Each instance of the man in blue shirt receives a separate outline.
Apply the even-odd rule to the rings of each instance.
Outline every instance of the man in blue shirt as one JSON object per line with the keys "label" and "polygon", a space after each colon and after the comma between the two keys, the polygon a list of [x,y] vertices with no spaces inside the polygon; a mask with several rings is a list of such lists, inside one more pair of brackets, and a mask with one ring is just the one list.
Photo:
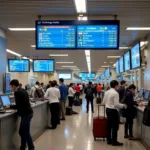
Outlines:
{"label": "man in blue shirt", "polygon": [[65,120],[65,112],[66,106],[65,106],[67,98],[68,90],[67,86],[64,84],[64,79],[62,78],[59,79],[60,87],[59,85],[60,95],[60,99],[61,113],[61,118],[62,116],[61,120]]}

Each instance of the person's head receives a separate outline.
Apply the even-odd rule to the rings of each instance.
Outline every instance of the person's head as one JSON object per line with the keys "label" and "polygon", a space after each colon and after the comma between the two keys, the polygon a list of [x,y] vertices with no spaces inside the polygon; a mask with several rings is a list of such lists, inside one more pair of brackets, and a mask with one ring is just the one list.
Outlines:
{"label": "person's head", "polygon": [[40,86],[40,84],[37,80],[36,85]]}
{"label": "person's head", "polygon": [[127,81],[123,80],[120,82],[121,86],[125,87],[126,86],[126,82]]}
{"label": "person's head", "polygon": [[76,85],[79,86],[79,83]]}
{"label": "person's head", "polygon": [[41,83],[42,88],[44,85],[44,83]]}
{"label": "person's head", "polygon": [[99,85],[101,86],[100,82]]}
{"label": "person's head", "polygon": [[17,91],[16,90],[19,86],[19,81],[17,79],[13,79],[10,83],[10,85],[13,91]]}
{"label": "person's head", "polygon": [[56,84],[54,85],[57,86],[57,81],[56,80],[52,81]]}
{"label": "person's head", "polygon": [[90,86],[92,86],[92,82],[90,80],[89,85]]}
{"label": "person's head", "polygon": [[118,90],[119,86],[119,84],[117,80],[112,80],[110,83],[110,87],[116,89],[114,90]]}
{"label": "person's head", "polygon": [[63,84],[64,83],[64,79],[62,78],[60,78],[59,81],[60,84]]}
{"label": "person's head", "polygon": [[129,91],[133,93],[131,94],[135,94],[136,86],[133,84],[131,84],[128,88]]}
{"label": "person's head", "polygon": [[22,84],[20,82],[19,84],[19,88],[22,88]]}
{"label": "person's head", "polygon": [[54,81],[51,82],[51,87],[55,87],[56,86],[56,82]]}
{"label": "person's head", "polygon": [[72,83],[70,83],[69,87],[73,87],[75,85]]}
{"label": "person's head", "polygon": [[53,81],[49,81],[49,85],[51,85],[51,82]]}

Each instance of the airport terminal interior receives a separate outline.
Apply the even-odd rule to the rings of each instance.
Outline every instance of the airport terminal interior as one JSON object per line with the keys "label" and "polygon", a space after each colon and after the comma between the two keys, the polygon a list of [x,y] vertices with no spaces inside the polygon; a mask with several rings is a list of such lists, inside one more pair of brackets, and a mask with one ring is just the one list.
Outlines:
{"label": "airport terminal interior", "polygon": [[[1,0],[0,3],[0,150],[23,150],[27,149],[32,150],[91,150],[150,150],[150,16],[150,0],[47,0]],[[117,112],[119,128],[118,133],[118,141],[124,144],[113,143],[113,136],[110,143],[108,140],[108,123],[109,117],[107,111],[110,107],[102,101],[112,89],[112,81],[118,81],[118,88],[122,87],[121,83],[125,83],[124,90],[129,92],[131,85],[135,84],[135,93],[131,95],[132,101],[135,114],[133,125],[133,135],[125,137],[124,128],[128,119],[124,117],[118,108],[115,104],[113,110]],[[34,146],[33,148],[29,143],[26,136],[25,149],[20,147],[23,139],[20,130],[23,120],[26,116],[19,116],[19,111],[23,112],[28,110],[20,110],[24,103],[18,107],[17,97],[18,89],[25,93],[29,102],[28,106],[33,112],[33,117],[31,117],[30,131]],[[119,109],[127,111],[128,105],[123,101],[127,95],[124,94]],[[117,90],[112,92],[118,95],[113,102],[120,99],[120,94]],[[55,97],[57,101],[58,105],[52,105]],[[22,96],[18,101],[22,101],[26,98]],[[10,109],[16,104],[16,109]],[[14,78],[17,83],[11,82]],[[14,84],[18,86],[14,90]],[[91,102],[89,109],[87,104]],[[107,134],[101,135],[104,131]],[[93,101],[94,108],[91,107]],[[89,101],[88,96],[92,97]],[[112,137],[114,130],[114,126],[113,128]]]}

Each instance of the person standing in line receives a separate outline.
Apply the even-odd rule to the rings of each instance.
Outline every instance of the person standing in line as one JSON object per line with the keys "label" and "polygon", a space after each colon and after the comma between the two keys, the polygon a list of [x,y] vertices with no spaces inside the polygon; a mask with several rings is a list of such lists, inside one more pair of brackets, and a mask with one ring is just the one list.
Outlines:
{"label": "person standing in line", "polygon": [[89,111],[89,103],[91,103],[91,109],[94,114],[94,109],[93,102],[94,96],[93,96],[95,91],[92,86],[92,82],[89,82],[88,86],[86,87],[84,93],[85,91],[86,96],[85,97],[87,101],[87,114]]}
{"label": "person standing in line", "polygon": [[[124,138],[129,138],[129,140],[136,140],[136,139],[133,135],[133,121],[136,116],[136,110],[135,106],[139,106],[142,107],[143,105],[142,103],[138,103],[135,101],[134,100],[134,96],[136,88],[137,87],[133,84],[131,84],[128,88],[126,93],[125,95],[124,102],[127,106],[127,109],[123,110],[125,111],[124,114],[125,119],[126,117],[125,130],[125,134]],[[129,133],[128,135],[128,131],[129,129]]]}
{"label": "person standing in line", "polygon": [[30,92],[30,96],[33,98],[36,98],[36,89],[39,89],[40,87],[40,83],[37,81],[35,85],[35,86],[32,87]]}
{"label": "person standing in line", "polygon": [[106,108],[107,118],[108,118],[107,135],[107,144],[112,144],[114,146],[122,146],[123,144],[124,143],[119,143],[117,140],[117,135],[119,128],[119,116],[118,109],[125,108],[126,108],[126,105],[119,103],[119,95],[117,91],[119,87],[119,85],[118,81],[114,80],[110,82],[111,89],[107,91],[106,92],[104,96],[103,104],[105,104]]}
{"label": "person standing in line", "polygon": [[79,85],[80,89],[80,94],[82,95],[83,90],[83,86],[81,82]]}
{"label": "person standing in line", "polygon": [[69,107],[72,107],[73,106],[74,96],[75,92],[73,88],[74,84],[73,86],[73,82],[72,84],[71,82],[68,90],[68,97],[69,103]]}
{"label": "person standing in line", "polygon": [[79,100],[80,94],[80,87],[78,83],[75,87],[76,95],[75,93],[76,99],[77,100]]}
{"label": "person standing in line", "polygon": [[59,88],[60,92],[60,99],[61,113],[61,117],[63,117],[59,120],[65,120],[65,115],[66,107],[66,103],[68,91],[68,89],[64,83],[64,79],[62,78],[59,79],[60,84]]}
{"label": "person standing in line", "polygon": [[10,84],[11,87],[14,92],[15,100],[16,105],[8,106],[6,106],[6,109],[12,108],[13,109],[17,109],[17,112],[18,114],[21,118],[21,120],[19,132],[21,139],[21,143],[20,150],[25,150],[26,148],[26,144],[28,145],[28,149],[30,150],[34,150],[34,147],[32,139],[30,132],[30,124],[33,117],[33,112],[32,108],[30,104],[29,97],[27,91],[25,89],[19,88],[19,81],[14,79],[14,80],[11,81]]}
{"label": "person standing in line", "polygon": [[54,81],[51,82],[51,87],[48,89],[47,90],[44,96],[46,100],[47,98],[49,101],[49,106],[51,114],[51,127],[48,129],[56,129],[58,124],[60,123],[60,116],[59,118],[60,113],[59,108],[60,108],[59,103],[60,93],[59,89],[54,86],[56,86],[56,82]]}
{"label": "person standing in line", "polygon": [[100,83],[97,87],[97,91],[99,98],[101,96],[102,88]]}

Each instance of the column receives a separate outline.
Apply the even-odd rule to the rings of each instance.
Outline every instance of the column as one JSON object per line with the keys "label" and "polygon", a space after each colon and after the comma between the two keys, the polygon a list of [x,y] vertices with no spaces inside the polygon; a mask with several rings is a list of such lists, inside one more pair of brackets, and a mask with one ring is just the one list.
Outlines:
{"label": "column", "polygon": [[115,67],[114,69],[113,67],[111,70],[111,80],[117,80],[116,71]]}
{"label": "column", "polygon": [[3,92],[4,88],[3,86],[4,84],[4,76],[6,72],[6,65],[7,57],[6,50],[7,46],[6,45],[6,40],[7,42],[4,30],[0,29],[0,92]]}
{"label": "column", "polygon": [[142,69],[138,69],[138,89],[142,88],[142,75],[143,77]]}

